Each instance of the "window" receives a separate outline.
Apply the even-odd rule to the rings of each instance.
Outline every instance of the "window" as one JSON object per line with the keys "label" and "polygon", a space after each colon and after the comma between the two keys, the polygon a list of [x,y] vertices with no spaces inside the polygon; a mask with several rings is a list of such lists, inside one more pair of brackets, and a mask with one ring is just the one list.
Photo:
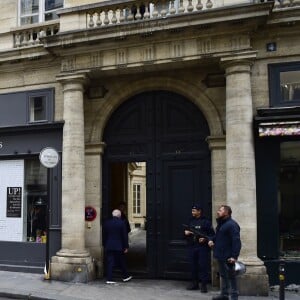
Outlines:
{"label": "window", "polygon": [[32,24],[57,19],[58,17],[56,13],[57,10],[63,7],[63,0],[19,0],[20,9],[19,7],[20,15],[20,25]]}
{"label": "window", "polygon": [[133,214],[140,214],[141,212],[141,185],[139,184],[133,184]]}
{"label": "window", "polygon": [[48,93],[50,92],[45,90],[43,91],[36,92],[30,93],[28,95],[28,123],[43,122],[47,122],[52,121],[53,116],[53,102],[51,93]]}
{"label": "window", "polygon": [[278,107],[293,106],[300,104],[300,62],[293,62],[293,63],[269,65],[270,95],[270,105],[274,107]]}
{"label": "window", "polygon": [[45,243],[47,234],[47,225],[46,221],[47,209],[47,169],[41,165],[38,158],[32,158],[23,160],[0,160],[0,175],[1,179],[0,186],[0,241],[30,242]]}

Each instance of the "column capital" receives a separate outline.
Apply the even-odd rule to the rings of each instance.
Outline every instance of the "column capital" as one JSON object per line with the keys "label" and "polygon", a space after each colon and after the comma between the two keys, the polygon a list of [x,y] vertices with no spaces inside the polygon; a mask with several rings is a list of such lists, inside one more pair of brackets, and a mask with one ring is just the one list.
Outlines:
{"label": "column capital", "polygon": [[236,55],[231,55],[223,56],[220,60],[220,64],[223,69],[225,69],[226,73],[225,75],[227,76],[236,73],[250,73],[251,71],[251,67],[256,59],[257,53],[256,51],[248,51],[250,52],[245,52],[234,54]]}
{"label": "column capital", "polygon": [[85,145],[85,149],[86,155],[102,155],[104,153],[104,149],[106,145],[106,143],[102,142],[98,142],[100,143],[87,144]]}
{"label": "column capital", "polygon": [[80,72],[76,73],[62,73],[56,76],[56,80],[61,83],[64,87],[64,91],[69,90],[83,90],[85,85],[86,86],[89,82],[89,77],[87,72]]}
{"label": "column capital", "polygon": [[221,135],[223,136],[208,136],[206,139],[207,144],[208,142],[209,148],[210,150],[225,149],[226,147],[226,139],[225,135]]}

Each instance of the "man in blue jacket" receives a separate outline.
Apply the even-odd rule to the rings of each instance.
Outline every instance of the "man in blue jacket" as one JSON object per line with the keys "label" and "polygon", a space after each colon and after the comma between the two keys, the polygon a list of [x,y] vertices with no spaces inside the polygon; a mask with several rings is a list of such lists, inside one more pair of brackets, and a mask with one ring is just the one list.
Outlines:
{"label": "man in blue jacket", "polygon": [[103,244],[105,252],[107,267],[106,273],[107,284],[112,284],[117,283],[112,280],[113,267],[119,266],[121,270],[123,278],[123,282],[131,281],[132,277],[128,275],[125,259],[125,255],[128,251],[129,246],[128,243],[128,235],[126,226],[124,222],[121,218],[121,211],[117,209],[112,211],[112,219],[107,220],[104,225],[103,230]]}
{"label": "man in blue jacket", "polygon": [[214,297],[213,296],[213,300],[229,300],[229,290],[231,287],[231,300],[238,300],[238,292],[236,279],[236,275],[234,269],[234,265],[237,260],[240,253],[241,248],[240,231],[240,227],[236,221],[231,218],[232,211],[230,206],[225,205],[221,205],[217,212],[217,221],[216,234],[214,238],[208,242],[209,246],[214,248],[214,258],[218,260],[219,272],[221,279],[221,295]]}
{"label": "man in blue jacket", "polygon": [[[192,216],[189,221],[189,228],[185,230],[184,234],[186,238],[188,246],[188,254],[191,270],[191,274],[192,280],[191,284],[186,288],[189,290],[199,290],[199,279],[201,282],[201,293],[207,293],[207,284],[210,280],[209,276],[210,266],[210,255],[211,251],[208,245],[208,236],[214,237],[214,231],[212,227],[211,223],[203,214],[203,210],[199,204],[192,205]],[[188,229],[192,228],[196,230],[204,236],[198,236]]]}

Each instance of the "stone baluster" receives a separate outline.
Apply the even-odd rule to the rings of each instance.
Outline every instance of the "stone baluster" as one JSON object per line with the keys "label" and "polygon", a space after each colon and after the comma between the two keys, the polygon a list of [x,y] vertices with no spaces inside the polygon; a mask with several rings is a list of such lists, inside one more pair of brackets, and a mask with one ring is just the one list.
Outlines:
{"label": "stone baluster", "polygon": [[149,19],[150,18],[150,14],[149,9],[150,3],[146,5],[145,4],[145,8],[144,19]]}
{"label": "stone baluster", "polygon": [[120,11],[120,15],[119,19],[120,23],[126,22],[125,21],[125,14],[124,13],[125,9],[123,8],[121,8]]}
{"label": "stone baluster", "polygon": [[94,26],[93,13],[88,13],[89,23],[88,21],[88,26],[91,28],[95,27]]}
{"label": "stone baluster", "polygon": [[20,33],[16,33],[15,36],[15,47],[20,47],[21,45],[21,34]]}
{"label": "stone baluster", "polygon": [[202,10],[203,9],[203,5],[201,1],[202,0],[198,0],[196,7],[197,10]]}
{"label": "stone baluster", "polygon": [[213,4],[211,0],[207,0],[206,4],[206,8],[209,9],[211,9],[213,6]]}
{"label": "stone baluster", "polygon": [[135,17],[136,20],[140,20],[142,17],[140,9],[141,11],[141,4],[140,4],[138,5],[137,6],[137,11]]}
{"label": "stone baluster", "polygon": [[108,16],[109,12],[108,11],[104,11],[104,15],[105,15],[103,22],[104,25],[109,25],[110,21]]}
{"label": "stone baluster", "polygon": [[171,16],[172,15],[176,14],[175,2],[174,4],[174,2],[176,1],[172,0],[171,2],[170,11]]}
{"label": "stone baluster", "polygon": [[117,22],[116,12],[115,8],[112,12],[112,16],[111,21],[112,24],[116,24]]}
{"label": "stone baluster", "polygon": [[102,25],[101,14],[101,12],[97,12],[96,26],[99,27]]}
{"label": "stone baluster", "polygon": [[282,2],[282,6],[285,7],[291,6],[290,5],[290,0],[283,0]]}
{"label": "stone baluster", "polygon": [[158,11],[157,7],[157,3],[155,3],[157,2],[153,3],[153,9],[152,16],[153,18],[157,18],[159,14]]}
{"label": "stone baluster", "polygon": [[188,0],[188,4],[187,9],[188,12],[192,12],[194,9],[194,7],[192,3],[192,0]]}
{"label": "stone baluster", "polygon": [[183,0],[180,0],[179,5],[178,12],[180,13],[184,13],[185,11],[185,9],[183,4]]}

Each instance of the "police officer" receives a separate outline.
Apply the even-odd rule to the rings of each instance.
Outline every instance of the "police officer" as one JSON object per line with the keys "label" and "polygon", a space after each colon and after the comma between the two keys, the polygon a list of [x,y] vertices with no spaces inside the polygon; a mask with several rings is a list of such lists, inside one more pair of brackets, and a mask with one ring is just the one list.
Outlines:
{"label": "police officer", "polygon": [[188,223],[189,227],[184,232],[187,241],[188,247],[188,255],[191,268],[191,274],[192,280],[191,284],[186,288],[189,290],[199,290],[199,279],[201,282],[201,293],[207,293],[207,284],[210,279],[209,277],[210,261],[210,248],[208,245],[208,239],[204,237],[199,236],[191,231],[195,229],[200,232],[204,235],[210,237],[214,237],[214,231],[211,223],[208,219],[203,216],[203,210],[198,204],[192,205],[192,216]]}

